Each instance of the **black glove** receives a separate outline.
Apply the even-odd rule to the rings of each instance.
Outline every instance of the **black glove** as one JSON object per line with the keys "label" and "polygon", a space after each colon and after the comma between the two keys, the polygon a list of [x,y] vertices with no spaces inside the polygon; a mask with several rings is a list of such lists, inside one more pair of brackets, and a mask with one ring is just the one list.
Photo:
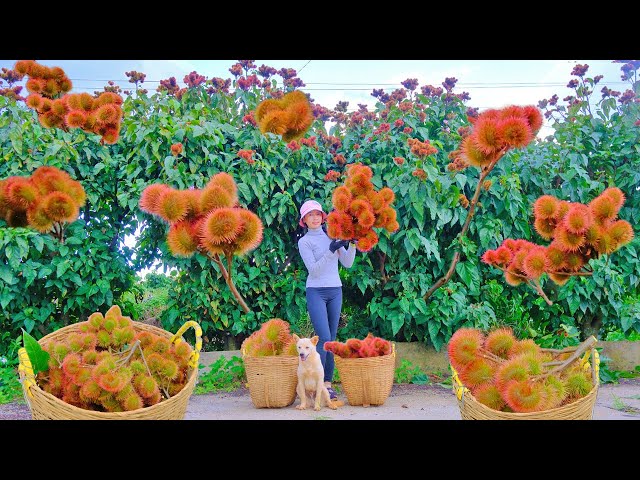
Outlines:
{"label": "black glove", "polygon": [[333,253],[341,247],[345,247],[345,249],[348,249],[350,241],[346,240],[332,240],[329,247],[330,251]]}

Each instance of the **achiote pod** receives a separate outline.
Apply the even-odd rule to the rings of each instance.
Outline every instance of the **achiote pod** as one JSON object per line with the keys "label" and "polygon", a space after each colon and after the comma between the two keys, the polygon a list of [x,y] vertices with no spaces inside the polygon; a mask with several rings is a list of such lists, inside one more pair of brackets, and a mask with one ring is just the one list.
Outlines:
{"label": "achiote pod", "polygon": [[[237,186],[232,176],[225,172],[219,172],[212,177],[203,189],[178,190],[164,184],[151,184],[144,189],[139,201],[140,209],[157,217],[170,225],[166,239],[170,251],[174,256],[189,257],[198,253],[211,258],[218,266],[225,280],[237,301],[245,312],[251,311],[234,285],[229,268],[233,255],[244,255],[258,247],[263,239],[263,224],[257,215],[239,205]],[[221,261],[223,256],[226,260],[227,266]]]}

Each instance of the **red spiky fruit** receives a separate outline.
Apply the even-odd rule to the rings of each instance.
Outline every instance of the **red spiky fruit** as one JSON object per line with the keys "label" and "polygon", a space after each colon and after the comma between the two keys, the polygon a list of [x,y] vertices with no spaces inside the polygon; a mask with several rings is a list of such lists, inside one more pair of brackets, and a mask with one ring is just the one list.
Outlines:
{"label": "red spiky fruit", "polygon": [[543,410],[547,403],[546,392],[544,386],[541,382],[523,381],[519,381],[511,380],[502,391],[505,400],[508,406],[518,413],[523,413]]}
{"label": "red spiky fruit", "polygon": [[460,328],[453,334],[448,343],[447,349],[449,360],[454,368],[459,372],[467,365],[477,358],[477,354],[483,344],[485,339],[484,335],[480,330],[472,328]]}
{"label": "red spiky fruit", "polygon": [[484,347],[492,353],[502,358],[508,358],[508,353],[516,341],[516,339],[513,334],[513,330],[509,327],[501,327],[489,332],[486,337]]}

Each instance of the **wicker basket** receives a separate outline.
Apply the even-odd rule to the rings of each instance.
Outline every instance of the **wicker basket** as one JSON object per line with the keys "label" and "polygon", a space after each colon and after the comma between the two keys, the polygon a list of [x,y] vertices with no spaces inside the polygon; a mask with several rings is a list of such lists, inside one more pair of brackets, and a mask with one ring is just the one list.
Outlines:
{"label": "wicker basket", "polygon": [[286,355],[266,356],[255,357],[246,355],[246,351],[242,350],[243,358],[251,400],[256,408],[279,408],[288,406],[295,402],[297,381],[297,370],[299,361],[297,356]]}
{"label": "wicker basket", "polygon": [[[23,390],[24,397],[34,420],[182,420],[185,415],[188,402],[197,381],[199,355],[202,344],[202,330],[196,321],[188,321],[174,334],[159,328],[132,320],[132,326],[136,332],[145,331],[167,338],[172,342],[176,340],[190,327],[194,328],[196,335],[195,345],[189,364],[188,381],[180,392],[168,399],[151,406],[124,412],[103,412],[84,409],[68,404],[55,396],[43,390],[37,385],[30,360],[24,347],[19,349],[19,375]],[[79,332],[79,324],[74,324],[62,328],[38,340],[40,344],[50,340],[60,340],[70,333]]]}
{"label": "wicker basket", "polygon": [[335,364],[340,376],[341,383],[350,405],[367,407],[371,405],[380,405],[384,404],[390,393],[393,386],[395,367],[395,344],[392,343],[392,353],[383,356],[360,358],[344,358],[334,355]]}
{"label": "wicker basket", "polygon": [[[456,395],[462,419],[467,420],[591,420],[593,415],[593,409],[595,405],[599,386],[599,355],[594,346],[596,342],[595,337],[589,337],[578,349],[587,350],[579,361],[584,369],[589,369],[591,365],[595,365],[595,369],[591,369],[594,386],[587,395],[571,403],[555,408],[541,411],[524,413],[506,412],[494,410],[477,401],[468,388],[464,387],[459,378],[456,370],[451,365],[453,389]],[[558,351],[543,348],[542,351]]]}

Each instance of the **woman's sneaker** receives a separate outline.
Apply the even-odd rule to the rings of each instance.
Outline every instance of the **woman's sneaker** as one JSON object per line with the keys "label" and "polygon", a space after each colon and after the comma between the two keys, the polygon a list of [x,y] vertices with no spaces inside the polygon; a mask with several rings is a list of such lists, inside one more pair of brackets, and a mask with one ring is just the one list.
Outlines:
{"label": "woman's sneaker", "polygon": [[337,395],[335,391],[334,391],[332,387],[327,387],[328,393],[329,391],[330,399],[331,400],[337,400]]}

